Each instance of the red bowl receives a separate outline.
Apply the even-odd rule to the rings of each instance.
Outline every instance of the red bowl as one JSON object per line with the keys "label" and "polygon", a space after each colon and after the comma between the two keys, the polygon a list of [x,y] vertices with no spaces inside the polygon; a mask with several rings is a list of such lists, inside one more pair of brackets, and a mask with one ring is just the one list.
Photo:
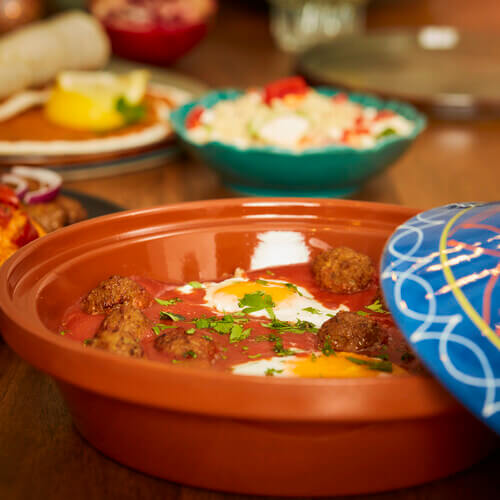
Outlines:
{"label": "red bowl", "polygon": [[[187,53],[203,39],[208,31],[209,19],[193,24],[181,24],[170,26],[155,26],[142,29],[133,27],[127,28],[108,23],[105,19],[100,19],[110,39],[113,53],[124,58],[156,65],[168,65]],[[215,0],[213,0],[213,15],[217,7]]]}
{"label": "red bowl", "polygon": [[[18,251],[0,270],[0,325],[6,341],[21,357],[55,378],[70,409],[77,429],[92,445],[119,462],[152,475],[195,486],[239,493],[304,496],[366,493],[408,486],[439,478],[469,466],[487,454],[495,442],[491,432],[465,410],[431,378],[414,376],[361,379],[288,379],[238,376],[226,373],[121,357],[85,346],[55,334],[65,309],[101,280],[112,274],[137,275],[178,283],[216,279],[240,266],[249,270],[253,253],[260,244],[262,234],[269,231],[291,231],[302,248],[311,248],[317,239],[332,245],[345,244],[378,259],[387,238],[398,225],[415,214],[415,210],[395,206],[349,201],[301,199],[231,199],[183,204],[121,213],[83,222],[41,238]],[[288,264],[288,246],[278,248],[281,263]]]}

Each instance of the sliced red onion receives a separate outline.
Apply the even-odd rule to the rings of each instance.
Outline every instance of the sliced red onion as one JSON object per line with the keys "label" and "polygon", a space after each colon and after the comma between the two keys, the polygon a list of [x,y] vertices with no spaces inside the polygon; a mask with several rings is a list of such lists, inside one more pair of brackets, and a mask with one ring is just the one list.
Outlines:
{"label": "sliced red onion", "polygon": [[11,173],[15,175],[30,179],[33,179],[39,182],[41,186],[38,190],[27,192],[24,196],[23,201],[27,204],[32,204],[48,202],[57,197],[62,184],[62,179],[60,175],[50,170],[30,167],[16,166],[11,169]]}
{"label": "sliced red onion", "polygon": [[14,186],[14,191],[17,197],[22,200],[25,195],[28,191],[28,185],[26,181],[22,178],[14,174],[10,173],[5,173],[0,178],[0,182]]}

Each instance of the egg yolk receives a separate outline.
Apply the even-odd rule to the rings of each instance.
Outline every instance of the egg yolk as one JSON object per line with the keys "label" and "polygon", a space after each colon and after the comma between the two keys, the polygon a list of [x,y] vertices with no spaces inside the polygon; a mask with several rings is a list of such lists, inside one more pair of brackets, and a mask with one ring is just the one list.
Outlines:
{"label": "egg yolk", "polygon": [[403,375],[407,373],[404,369],[392,363],[392,372],[387,372],[371,369],[366,365],[357,364],[347,359],[349,357],[374,363],[380,362],[380,359],[344,352],[337,352],[336,355],[311,357],[296,359],[287,363],[291,368],[293,373],[299,377],[318,378],[346,378],[377,377],[384,373],[394,375]]}
{"label": "egg yolk", "polygon": [[239,298],[243,298],[245,294],[252,294],[259,291],[271,296],[274,304],[278,304],[282,302],[295,294],[295,292],[291,289],[282,284],[272,283],[265,285],[250,281],[245,282],[239,282],[231,284],[216,291],[214,295],[221,294],[235,296]]}

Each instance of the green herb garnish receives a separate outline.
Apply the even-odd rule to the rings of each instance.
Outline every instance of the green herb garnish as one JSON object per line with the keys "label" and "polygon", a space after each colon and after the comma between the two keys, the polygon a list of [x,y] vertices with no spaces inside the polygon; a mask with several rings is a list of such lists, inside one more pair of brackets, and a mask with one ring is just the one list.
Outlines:
{"label": "green herb garnish", "polygon": [[208,341],[213,341],[213,338],[207,335],[202,335],[202,338]]}
{"label": "green herb garnish", "polygon": [[261,279],[257,279],[256,282],[257,284],[264,285],[268,285],[269,283],[268,281]]}
{"label": "green herb garnish", "polygon": [[311,356],[311,361],[314,362],[318,359],[318,358],[315,353],[312,353]]}
{"label": "green herb garnish", "polygon": [[66,331],[63,330],[58,333],[62,336],[66,335]]}
{"label": "green herb garnish", "polygon": [[271,296],[261,291],[256,292],[251,294],[245,294],[244,297],[239,300],[238,304],[240,308],[245,308],[241,311],[246,314],[247,314],[265,309],[271,317],[275,316],[271,309],[275,306]]}
{"label": "green herb garnish", "polygon": [[246,356],[250,359],[256,359],[261,357],[263,355],[259,353],[257,354],[252,355],[248,355]]}
{"label": "green herb garnish", "polygon": [[368,313],[364,311],[356,311],[356,315],[357,314],[361,316],[368,316],[369,313]]}
{"label": "green herb garnish", "polygon": [[411,353],[407,351],[401,356],[401,360],[404,362],[411,362],[414,358],[415,360],[415,356]]}
{"label": "green herb garnish", "polygon": [[285,286],[290,289],[292,290],[300,296],[304,296],[298,289],[296,285],[292,283],[285,283]]}
{"label": "green herb garnish", "polygon": [[265,371],[265,375],[268,376],[273,376],[278,373],[282,373],[284,371],[282,370],[278,370],[273,368],[269,368]]}
{"label": "green herb garnish", "polygon": [[230,337],[229,339],[230,343],[233,343],[238,342],[245,339],[249,337],[251,330],[250,328],[243,330],[242,326],[237,324],[234,324],[231,329]]}
{"label": "green herb garnish", "polygon": [[274,276],[275,274],[274,272],[270,270],[266,270],[266,272],[265,270],[266,274],[270,276]]}
{"label": "green herb garnish", "polygon": [[376,356],[378,358],[386,361],[389,359],[387,351],[387,347],[385,346],[383,346],[380,353]]}
{"label": "green herb garnish", "polygon": [[371,304],[364,307],[376,313],[387,314],[389,312],[384,309],[382,304],[379,299],[377,299]]}
{"label": "green herb garnish", "polygon": [[116,111],[121,114],[123,118],[126,125],[130,125],[139,121],[146,116],[146,107],[142,104],[131,104],[127,101],[125,97],[122,96],[117,99],[115,106]]}
{"label": "green herb garnish", "polygon": [[161,334],[161,330],[173,328],[177,328],[175,326],[171,325],[167,325],[160,323],[158,323],[152,327],[153,332],[157,335],[159,335]]}
{"label": "green herb garnish", "polygon": [[269,323],[261,323],[261,327],[262,326],[278,331],[281,333],[290,333],[303,334],[304,332],[308,332],[317,333],[318,329],[312,323],[305,321],[299,320],[294,324],[284,321],[274,319]]}
{"label": "green herb garnish", "polygon": [[186,329],[186,334],[189,335],[193,335],[195,333],[196,329],[195,328],[191,328],[187,330]]}
{"label": "green herb garnish", "polygon": [[391,373],[393,372],[392,362],[383,360],[379,361],[365,360],[353,357],[347,356],[346,355],[346,359],[356,364],[364,366],[371,370],[381,371]]}
{"label": "green herb garnish", "polygon": [[335,351],[331,345],[329,336],[327,336],[323,342],[323,346],[321,350],[323,354],[324,355],[328,357],[328,356],[332,355],[336,356],[336,352]]}
{"label": "green herb garnish", "polygon": [[157,298],[153,299],[159,304],[165,306],[169,306],[179,302],[182,302],[182,299],[178,298],[174,298],[166,300]]}
{"label": "green herb garnish", "polygon": [[278,335],[271,333],[269,336],[269,341],[274,342],[275,342],[273,351],[279,356],[282,357],[292,355],[296,353],[293,350],[289,349],[285,349],[283,346],[283,342],[282,338]]}
{"label": "green herb garnish", "polygon": [[196,352],[192,350],[189,350],[184,353],[184,357],[188,357],[194,359],[196,359],[198,356]]}
{"label": "green herb garnish", "polygon": [[92,342],[92,338],[86,338],[88,339],[84,339],[83,342],[84,345],[88,345]]}
{"label": "green herb garnish", "polygon": [[310,312],[311,314],[315,314],[317,315],[321,314],[321,311],[312,307],[302,308],[303,311]]}
{"label": "green herb garnish", "polygon": [[248,349],[248,346],[242,346],[242,351],[248,351],[249,347]]}
{"label": "green herb garnish", "polygon": [[203,288],[203,286],[200,282],[196,281],[192,281],[187,284],[193,288],[198,289]]}
{"label": "green herb garnish", "polygon": [[160,314],[160,319],[169,319],[176,322],[179,321],[184,321],[186,318],[182,315],[165,311],[161,311]]}

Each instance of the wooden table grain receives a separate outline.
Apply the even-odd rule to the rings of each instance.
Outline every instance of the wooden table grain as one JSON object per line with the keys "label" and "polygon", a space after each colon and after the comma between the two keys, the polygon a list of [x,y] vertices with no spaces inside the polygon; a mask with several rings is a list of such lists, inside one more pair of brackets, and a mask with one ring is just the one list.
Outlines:
{"label": "wooden table grain", "polygon": [[[193,489],[146,476],[114,463],[89,446],[74,430],[67,410],[52,380],[20,360],[4,343],[0,336],[0,500],[70,500],[131,499],[235,500],[253,498]],[[359,199],[408,205],[424,209],[456,201],[491,201],[499,198],[500,122],[489,120],[450,122],[431,120],[427,129],[407,154],[388,170],[372,180],[355,197]],[[273,48],[264,9],[241,3],[236,6],[227,2],[220,13],[211,33],[203,44],[175,66],[177,70],[205,81],[211,86],[240,85],[256,85],[293,72],[293,59]],[[185,157],[161,168],[125,176],[68,183],[66,187],[109,199],[128,208],[138,208],[184,201],[232,196],[221,185],[216,175],[205,166]],[[374,500],[498,499],[500,454],[495,454],[470,469],[443,480],[412,488],[370,496]],[[385,17],[377,9],[375,25]]]}

